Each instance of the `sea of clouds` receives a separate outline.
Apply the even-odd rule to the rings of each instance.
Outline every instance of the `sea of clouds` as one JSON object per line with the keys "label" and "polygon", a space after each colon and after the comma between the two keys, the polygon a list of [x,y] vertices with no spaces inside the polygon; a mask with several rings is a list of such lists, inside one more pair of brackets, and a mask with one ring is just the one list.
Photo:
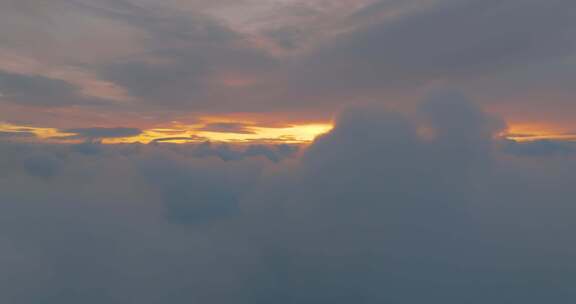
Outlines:
{"label": "sea of clouds", "polygon": [[573,234],[576,229],[576,156],[572,144],[553,142],[515,143],[496,137],[506,125],[457,94],[440,94],[429,97],[414,113],[400,113],[373,106],[352,106],[339,113],[333,130],[299,151],[291,146],[255,146],[239,148],[213,144],[189,145],[154,144],[146,145],[101,145],[93,142],[80,145],[25,144],[7,140],[0,142],[0,302],[13,304],[198,303],[572,303],[576,298],[576,246]]}

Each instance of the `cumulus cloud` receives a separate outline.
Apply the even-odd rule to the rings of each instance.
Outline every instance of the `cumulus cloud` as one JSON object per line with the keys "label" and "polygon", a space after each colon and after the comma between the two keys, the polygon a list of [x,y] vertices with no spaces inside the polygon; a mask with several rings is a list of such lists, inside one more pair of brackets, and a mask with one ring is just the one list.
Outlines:
{"label": "cumulus cloud", "polygon": [[[164,159],[152,159],[142,164],[143,175],[149,180],[152,187],[156,187],[159,191],[164,204],[166,216],[173,221],[193,224],[199,222],[211,221],[215,219],[236,215],[239,211],[239,199],[242,189],[238,180],[234,181],[226,170],[229,170],[218,161],[214,164],[199,165],[186,167],[186,162],[173,161]],[[242,177],[248,180],[252,178],[247,175]]]}
{"label": "cumulus cloud", "polygon": [[49,178],[53,176],[57,173],[60,168],[62,160],[56,156],[48,154],[39,154],[35,155],[33,154],[24,159],[23,166],[27,173],[32,176],[44,178]]}
{"label": "cumulus cloud", "polygon": [[[99,145],[100,153],[83,153],[64,145],[2,143],[0,182],[0,240],[2,273],[0,299],[10,303],[125,303],[131,301],[142,303],[313,303],[385,302],[420,303],[427,301],[450,303],[540,303],[553,297],[570,301],[576,297],[573,286],[575,248],[571,241],[574,228],[573,185],[576,160],[570,153],[536,160],[504,153],[493,136],[501,125],[496,120],[458,95],[435,96],[425,103],[417,115],[405,115],[377,107],[349,107],[338,116],[334,130],[318,139],[299,158],[275,163],[261,157],[246,157],[225,161],[211,153],[198,154],[194,145]],[[245,155],[262,155],[260,146],[246,149]],[[419,130],[424,126],[434,136],[423,136]],[[58,166],[45,165],[55,159]]]}
{"label": "cumulus cloud", "polygon": [[228,144],[216,144],[206,141],[199,144],[191,144],[182,146],[178,145],[169,146],[170,149],[177,151],[187,156],[203,158],[208,157],[215,157],[225,161],[235,161],[257,157],[263,157],[274,162],[279,162],[296,156],[299,150],[298,146],[285,144],[271,145],[256,145],[252,144],[238,147]]}

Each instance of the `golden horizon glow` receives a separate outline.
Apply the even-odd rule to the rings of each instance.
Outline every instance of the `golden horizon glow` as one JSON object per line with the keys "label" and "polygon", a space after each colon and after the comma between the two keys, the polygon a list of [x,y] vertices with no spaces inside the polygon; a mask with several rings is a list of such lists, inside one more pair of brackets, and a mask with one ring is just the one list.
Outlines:
{"label": "golden horizon glow", "polygon": [[[304,144],[313,142],[315,138],[330,131],[334,126],[330,123],[315,122],[311,123],[300,122],[293,124],[282,124],[278,126],[265,126],[249,120],[238,120],[230,118],[206,117],[201,119],[198,124],[186,125],[175,122],[168,126],[144,129],[141,134],[134,136],[111,138],[103,138],[99,140],[104,144],[125,144],[138,143],[147,144],[157,142],[164,142],[176,144],[210,142],[232,143],[237,144],[247,143],[258,144]],[[576,141],[576,134],[567,132],[561,128],[543,125],[522,123],[510,126],[506,132],[499,136],[519,142],[526,142],[542,140]],[[0,132],[25,133],[33,133],[36,137],[15,137],[14,140],[28,142],[71,143],[85,142],[86,138],[81,138],[72,133],[67,133],[57,128],[43,127],[35,127],[5,123],[0,122]],[[242,125],[243,130],[215,131],[202,128],[211,123],[230,123]]]}
{"label": "golden horizon glow", "polygon": [[519,123],[517,124],[512,124],[504,135],[508,139],[520,142],[527,142],[541,140],[551,140],[572,141],[576,141],[576,134],[569,132],[563,128],[555,126],[530,123]]}
{"label": "golden horizon glow", "polygon": [[[165,142],[177,144],[200,142],[247,143],[255,143],[270,144],[274,143],[303,144],[312,142],[317,136],[329,132],[333,126],[327,123],[302,123],[279,126],[260,126],[253,122],[225,120],[219,120],[212,117],[193,125],[185,125],[175,124],[170,127],[144,129],[140,135],[114,138],[103,138],[99,140],[104,144],[123,144],[138,143],[147,144],[155,142]],[[78,143],[87,140],[77,136],[73,133],[68,133],[56,128],[23,126],[5,123],[0,123],[0,131],[16,133],[33,133],[37,137],[25,138],[18,138],[18,140],[31,142],[35,141],[57,143]],[[211,122],[228,123],[237,123],[245,126],[242,130],[218,131],[202,129]]]}

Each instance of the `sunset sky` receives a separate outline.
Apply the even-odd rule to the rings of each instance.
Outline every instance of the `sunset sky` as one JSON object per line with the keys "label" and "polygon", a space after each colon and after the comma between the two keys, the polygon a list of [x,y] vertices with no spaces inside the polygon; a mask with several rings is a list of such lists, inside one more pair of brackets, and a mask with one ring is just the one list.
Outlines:
{"label": "sunset sky", "polygon": [[[137,128],[147,136],[126,137],[125,141],[146,143],[158,137],[166,137],[160,130],[169,130],[174,137],[201,136],[214,140],[242,140],[257,141],[261,138],[286,136],[309,142],[313,131],[323,133],[341,107],[351,104],[374,103],[408,109],[431,90],[447,87],[462,91],[485,109],[504,118],[514,133],[528,133],[540,136],[574,135],[576,60],[574,53],[574,8],[567,0],[537,1],[410,0],[400,1],[353,0],[192,0],[188,1],[122,0],[3,0],[0,4],[0,126],[3,133],[30,127],[40,140],[58,139],[68,129],[105,128]],[[214,124],[227,124],[225,128],[212,128]],[[249,131],[254,136],[241,136]]]}
{"label": "sunset sky", "polygon": [[13,304],[323,304],[440,303],[453,304],[576,303],[576,99],[576,0],[0,0],[0,303]]}

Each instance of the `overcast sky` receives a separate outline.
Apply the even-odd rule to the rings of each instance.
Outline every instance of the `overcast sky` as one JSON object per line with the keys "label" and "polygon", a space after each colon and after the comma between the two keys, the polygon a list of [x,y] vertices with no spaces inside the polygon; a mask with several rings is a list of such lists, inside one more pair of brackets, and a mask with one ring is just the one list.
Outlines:
{"label": "overcast sky", "polygon": [[150,128],[173,121],[233,113],[262,113],[287,123],[298,121],[327,122],[344,105],[368,102],[409,108],[432,88],[447,87],[464,91],[491,111],[518,125],[538,125],[565,131],[573,130],[575,65],[575,3],[568,0],[405,0],[243,0],[237,1],[73,0],[5,0],[0,3],[0,120],[12,124],[51,128],[126,127]]}
{"label": "overcast sky", "polygon": [[0,302],[10,304],[242,304],[471,303],[569,304],[576,302],[576,199],[576,2],[570,0],[21,0],[0,0]]}

